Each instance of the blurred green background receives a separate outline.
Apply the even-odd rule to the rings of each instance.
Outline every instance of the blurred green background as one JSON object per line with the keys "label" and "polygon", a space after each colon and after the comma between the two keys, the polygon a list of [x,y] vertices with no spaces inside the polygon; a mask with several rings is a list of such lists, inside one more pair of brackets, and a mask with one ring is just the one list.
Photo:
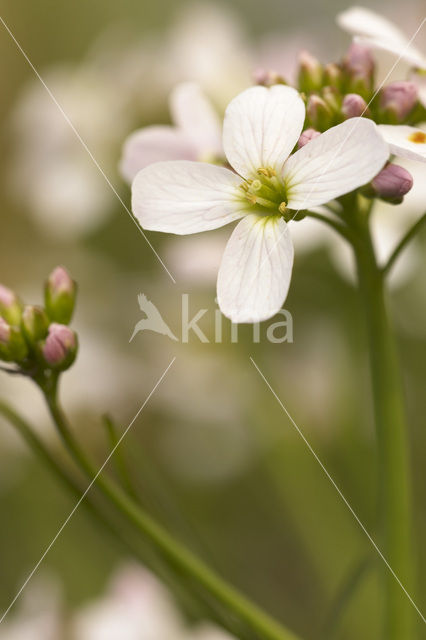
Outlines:
{"label": "blurred green background", "polygon": [[[224,321],[224,344],[201,344],[194,335],[186,346],[153,334],[140,334],[129,344],[130,333],[140,316],[136,296],[141,291],[156,303],[173,329],[179,331],[181,293],[190,293],[191,309],[208,308],[210,312],[200,325],[211,337],[215,290],[215,268],[230,229],[188,239],[151,234],[149,238],[178,280],[174,286],[103,179],[96,173],[77,139],[61,130],[61,119],[3,26],[0,26],[1,115],[1,183],[0,282],[19,291],[27,302],[41,303],[42,281],[56,264],[65,264],[79,284],[80,294],[75,326],[81,333],[81,349],[77,365],[64,379],[64,400],[80,439],[102,462],[109,448],[99,418],[108,410],[124,429],[174,355],[177,362],[122,444],[139,494],[164,524],[229,580],[307,639],[377,639],[381,613],[379,561],[371,545],[249,360],[253,357],[371,534],[380,541],[377,519],[376,457],[364,329],[356,292],[328,241],[314,240],[297,253],[291,290],[285,306],[293,314],[294,343],[274,344],[252,342],[250,326],[240,327],[239,344],[231,344],[228,321]],[[46,81],[127,204],[131,194],[117,172],[121,141],[138,126],[168,121],[167,94],[174,82],[192,73],[201,5],[161,0],[150,2],[100,0],[63,2],[13,0],[2,4],[2,17]],[[74,504],[6,424],[0,422],[0,567],[0,609],[5,609]],[[203,26],[212,38],[204,43],[225,53],[212,87],[226,81],[227,66],[250,70],[251,61],[286,55],[292,60],[298,47],[307,47],[327,60],[342,54],[349,40],[336,26],[333,17],[349,3],[234,0],[208,9],[227,23],[237,49],[226,51],[226,33],[213,22]],[[423,233],[410,264],[392,288],[391,303],[404,375],[412,454],[418,581],[417,600],[421,606],[426,600],[426,488],[424,467],[426,396],[425,266]],[[66,612],[102,593],[108,578],[126,557],[80,508],[38,570],[60,582]],[[33,420],[59,460],[68,465],[38,396],[26,382],[0,375],[0,393]],[[367,558],[368,570],[332,634],[324,635],[328,616],[341,585]],[[90,177],[90,186],[67,182],[67,167],[77,167]],[[403,9],[407,33],[421,13],[421,2]],[[85,225],[86,188],[94,191],[95,220]],[[385,210],[391,221],[403,226],[402,213]],[[68,195],[55,214],[55,199],[63,187]],[[228,90],[214,95],[220,108]],[[64,166],[63,182],[51,173]]]}

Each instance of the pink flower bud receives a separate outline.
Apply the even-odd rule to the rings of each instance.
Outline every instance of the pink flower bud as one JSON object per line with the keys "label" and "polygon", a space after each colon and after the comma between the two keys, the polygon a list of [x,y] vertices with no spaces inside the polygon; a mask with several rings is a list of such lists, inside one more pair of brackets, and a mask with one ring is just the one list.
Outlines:
{"label": "pink flower bud", "polygon": [[359,95],[354,93],[350,93],[344,97],[341,109],[343,116],[347,119],[354,117],[358,117],[366,114],[368,109],[366,101]]}
{"label": "pink flower bud", "polygon": [[307,114],[309,121],[313,128],[323,131],[329,128],[332,124],[333,114],[329,106],[324,99],[317,95],[313,94],[308,98],[307,109]]}
{"label": "pink flower bud", "polygon": [[321,135],[320,132],[312,128],[309,128],[302,132],[302,133],[300,137],[299,138],[297,145],[298,149],[299,149],[312,140],[320,135]]}
{"label": "pink flower bud", "polygon": [[276,84],[285,84],[284,78],[277,72],[273,70],[267,70],[262,68],[258,68],[253,73],[253,80],[256,84],[268,87],[272,86]]}
{"label": "pink flower bud", "polygon": [[353,42],[350,46],[343,62],[345,70],[352,76],[363,76],[370,79],[373,75],[375,66],[373,57],[369,48],[357,42]]}
{"label": "pink flower bud", "polygon": [[399,201],[405,194],[409,192],[413,185],[413,179],[411,175],[407,170],[400,166],[395,164],[387,164],[372,181],[371,185],[376,195],[384,199]]}
{"label": "pink flower bud", "polygon": [[4,346],[5,345],[9,342],[11,333],[11,329],[9,324],[1,317],[0,318],[0,344],[1,342]]}
{"label": "pink flower bud", "polygon": [[74,309],[76,296],[76,284],[71,278],[67,271],[60,266],[55,268],[48,278],[45,288],[45,303],[46,311],[51,321],[63,324],[68,324],[71,320]]}
{"label": "pink flower bud", "polygon": [[396,122],[402,122],[414,107],[418,99],[418,87],[414,82],[406,81],[400,81],[398,82],[394,82],[383,88],[380,97],[380,107],[390,115],[393,116]]}
{"label": "pink flower bud", "polygon": [[323,76],[324,72],[323,67],[319,61],[307,51],[303,50],[299,56],[299,70],[298,77],[299,91],[307,93],[318,90],[321,88],[323,81]]}
{"label": "pink flower bud", "polygon": [[77,350],[77,341],[76,334],[67,326],[56,323],[52,323],[49,328],[49,332],[42,350],[44,358],[47,364],[54,368],[65,369],[71,365],[75,358]]}
{"label": "pink flower bud", "polygon": [[0,313],[9,324],[15,325],[19,325],[21,317],[22,306],[18,298],[14,292],[8,288],[0,284]]}

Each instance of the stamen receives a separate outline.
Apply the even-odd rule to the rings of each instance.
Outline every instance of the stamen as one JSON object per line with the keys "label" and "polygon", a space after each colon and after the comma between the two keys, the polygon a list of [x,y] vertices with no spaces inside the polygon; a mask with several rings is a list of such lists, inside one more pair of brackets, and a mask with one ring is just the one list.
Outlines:
{"label": "stamen", "polygon": [[287,204],[284,200],[283,202],[281,202],[278,208],[278,211],[283,215],[284,215],[287,209]]}
{"label": "stamen", "polygon": [[415,143],[420,144],[425,144],[426,142],[426,133],[422,131],[416,131],[408,136],[408,140]]}

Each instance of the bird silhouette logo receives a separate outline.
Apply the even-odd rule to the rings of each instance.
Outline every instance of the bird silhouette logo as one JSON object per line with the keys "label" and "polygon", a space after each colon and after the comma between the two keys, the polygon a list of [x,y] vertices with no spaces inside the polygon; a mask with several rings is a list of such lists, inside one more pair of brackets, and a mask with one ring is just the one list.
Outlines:
{"label": "bird silhouette logo", "polygon": [[129,341],[129,343],[133,340],[137,333],[148,330],[165,335],[175,341],[179,340],[173,333],[167,324],[163,319],[160,313],[156,307],[144,294],[140,293],[138,296],[138,303],[141,310],[146,316],[146,318],[141,319],[135,326],[133,333]]}

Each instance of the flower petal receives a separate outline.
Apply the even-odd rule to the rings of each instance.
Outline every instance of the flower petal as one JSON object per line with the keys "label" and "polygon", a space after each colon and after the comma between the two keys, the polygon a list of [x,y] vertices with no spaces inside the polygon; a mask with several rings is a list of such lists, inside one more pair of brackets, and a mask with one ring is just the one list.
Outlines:
{"label": "flower petal", "polygon": [[191,140],[187,137],[185,133],[171,126],[151,126],[136,131],[128,137],[124,144],[122,155],[119,166],[121,174],[128,183],[131,183],[136,174],[142,169],[150,164],[161,161],[172,160],[197,160],[197,151]]}
{"label": "flower petal", "polygon": [[203,163],[183,161],[163,162],[150,165],[137,174],[132,185],[132,210],[144,229],[180,234],[195,233],[220,227],[243,216],[248,205],[238,195],[238,187],[241,183],[241,178],[229,170],[219,166]]}
{"label": "flower petal", "polygon": [[281,85],[275,85],[270,88],[260,86],[248,88],[231,101],[227,108],[224,121],[223,144],[226,157],[233,168],[241,175],[246,178],[253,178],[259,168],[273,168],[280,174],[284,162],[297,142],[303,127],[305,115],[305,108],[302,99],[296,90],[290,87]]}
{"label": "flower petal", "polygon": [[286,186],[289,208],[301,210],[326,203],[367,183],[381,170],[389,155],[388,145],[384,141],[373,122],[364,118],[351,118],[343,123],[331,128],[308,143],[289,158],[284,167],[283,176]]}
{"label": "flower petal", "polygon": [[379,125],[378,128],[383,137],[389,145],[391,152],[398,156],[426,162],[426,132],[420,129],[404,125]]}
{"label": "flower petal", "polygon": [[369,9],[361,7],[352,7],[337,15],[336,21],[341,28],[353,35],[356,35],[379,39],[391,42],[407,42],[406,36],[398,27],[381,15]]}
{"label": "flower petal", "polygon": [[388,41],[377,38],[370,38],[359,36],[354,39],[359,43],[369,47],[393,54],[398,60],[402,60],[412,67],[426,70],[426,58],[420,50],[416,48],[406,40],[402,42],[396,41]]}
{"label": "flower petal", "polygon": [[236,323],[261,321],[272,317],[281,307],[287,295],[291,277],[294,253],[288,227],[282,217],[275,216],[269,217],[250,213],[242,219],[234,230],[226,247],[219,272],[217,286],[218,302],[222,313]]}
{"label": "flower petal", "polygon": [[210,155],[222,155],[222,135],[220,118],[198,84],[190,82],[185,82],[177,85],[172,92],[170,98],[170,108],[173,121],[187,136],[191,140],[198,152],[198,159]]}

